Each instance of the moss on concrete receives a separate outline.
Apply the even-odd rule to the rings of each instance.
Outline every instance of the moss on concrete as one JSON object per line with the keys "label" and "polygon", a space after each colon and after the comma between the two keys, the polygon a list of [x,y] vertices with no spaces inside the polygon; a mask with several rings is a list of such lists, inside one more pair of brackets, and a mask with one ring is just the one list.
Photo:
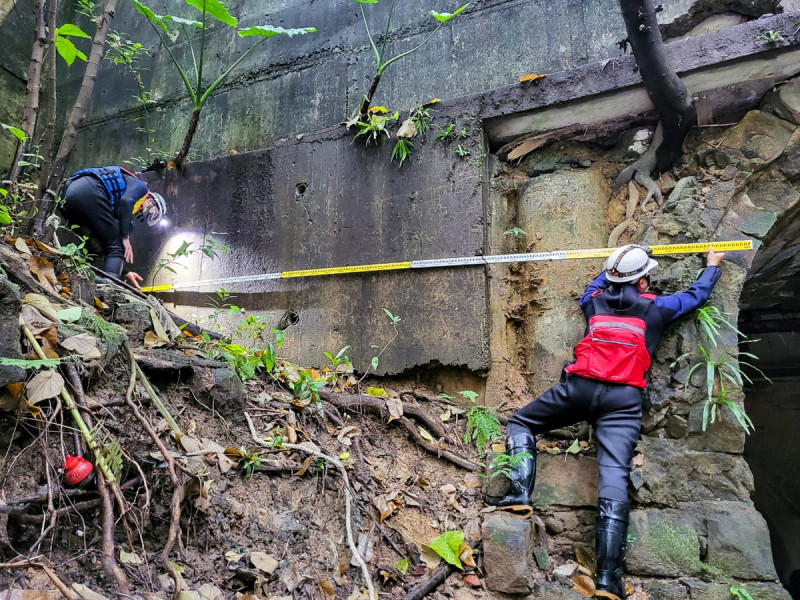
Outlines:
{"label": "moss on concrete", "polygon": [[649,545],[659,559],[673,564],[690,573],[703,573],[710,576],[716,576],[721,574],[721,569],[703,562],[700,557],[701,552],[699,539],[697,534],[691,527],[685,526],[674,528],[665,523],[657,523],[649,532]]}

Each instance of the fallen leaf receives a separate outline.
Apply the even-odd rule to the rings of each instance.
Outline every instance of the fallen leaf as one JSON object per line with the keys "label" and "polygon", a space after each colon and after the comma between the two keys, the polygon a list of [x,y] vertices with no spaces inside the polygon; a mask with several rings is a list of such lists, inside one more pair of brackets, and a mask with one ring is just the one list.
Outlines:
{"label": "fallen leaf", "polygon": [[303,461],[301,469],[293,474],[298,477],[302,477],[306,472],[312,463],[315,457],[312,455],[310,455]]}
{"label": "fallen leaf", "polygon": [[38,373],[26,384],[27,398],[28,402],[33,405],[43,400],[57,396],[64,389],[64,381],[61,375],[57,372],[53,370],[46,370]]}
{"label": "fallen leaf", "polygon": [[458,556],[462,564],[471,567],[477,566],[474,560],[473,550],[467,543],[462,541],[459,551]]}
{"label": "fallen leaf", "polygon": [[198,591],[204,600],[224,600],[225,597],[223,591],[215,585],[206,583],[200,586],[197,591]]}
{"label": "fallen leaf", "polygon": [[297,443],[298,439],[297,433],[294,427],[288,424],[285,428],[285,432],[289,443],[293,444]]}
{"label": "fallen leaf", "polygon": [[451,418],[452,414],[450,410],[448,410],[443,413],[439,417],[441,421],[445,422],[449,420]]}
{"label": "fallen leaf", "polygon": [[354,426],[345,426],[340,432],[337,437],[337,440],[341,443],[346,446],[350,446],[352,442],[350,438],[361,433],[360,429]]}
{"label": "fallen leaf", "polygon": [[388,397],[389,395],[386,390],[382,388],[372,387],[367,387],[367,394],[372,397]]}
{"label": "fallen leaf", "polygon": [[418,427],[420,433],[424,440],[425,440],[436,445],[438,445],[438,443],[428,431],[422,427]]}
{"label": "fallen leaf", "polygon": [[401,399],[396,397],[390,397],[386,399],[386,403],[390,416],[388,422],[398,419],[403,416],[403,404]]}
{"label": "fallen leaf", "polygon": [[42,256],[31,256],[27,259],[27,263],[31,271],[36,277],[41,285],[50,290],[56,294],[61,287],[56,277],[52,263]]}
{"label": "fallen leaf", "polygon": [[107,304],[106,304],[102,301],[96,296],[93,297],[95,306],[100,310],[105,310],[109,308]]}
{"label": "fallen leaf", "polygon": [[333,600],[336,596],[336,591],[334,585],[330,581],[326,580],[319,580],[318,584],[324,598],[326,598],[329,600]]}
{"label": "fallen leaf", "polygon": [[463,568],[459,556],[461,546],[464,541],[464,533],[461,531],[448,531],[432,539],[429,545],[438,555],[448,563],[457,567],[460,569]]}
{"label": "fallen leaf", "polygon": [[[34,309],[48,320],[54,322],[60,322],[56,309],[46,297],[42,295],[33,293],[25,294],[23,301],[23,311],[26,304]],[[28,318],[25,322],[29,324]]]}
{"label": "fallen leaf", "polygon": [[159,338],[157,334],[153,330],[148,330],[145,334],[144,342],[143,344],[144,348],[148,349],[160,347],[166,345],[170,341],[167,339]]}
{"label": "fallen leaf", "polygon": [[266,553],[256,551],[258,552],[251,552],[249,558],[254,567],[268,574],[273,574],[280,564],[274,557]]}
{"label": "fallen leaf", "polygon": [[595,558],[592,550],[589,546],[580,544],[575,544],[574,548],[577,562],[581,565],[587,568],[590,568],[594,566]]}
{"label": "fallen leaf", "polygon": [[573,587],[572,589],[582,595],[590,598],[594,596],[595,590],[595,586],[593,580],[589,577],[585,575],[577,575],[572,577]]}
{"label": "fallen leaf", "polygon": [[26,255],[31,257],[31,252],[28,246],[23,238],[20,237],[15,240],[14,246],[17,250]]}
{"label": "fallen leaf", "polygon": [[64,349],[75,352],[87,360],[102,358],[97,346],[98,341],[97,338],[88,333],[82,333],[63,340],[60,344]]}
{"label": "fallen leaf", "polygon": [[82,584],[78,583],[73,583],[71,587],[83,600],[109,600],[106,596],[92,590],[88,587]]}
{"label": "fallen leaf", "polygon": [[53,254],[60,255],[63,253],[57,249],[42,242],[38,240],[34,240],[36,247],[43,251]]}
{"label": "fallen leaf", "polygon": [[203,391],[210,391],[215,385],[215,379],[213,371],[210,368],[206,367],[200,371],[200,379]]}
{"label": "fallen leaf", "polygon": [[382,495],[375,496],[372,500],[373,505],[377,508],[380,514],[380,522],[383,522],[387,518],[392,515],[395,510],[396,506],[393,502],[390,504],[387,500],[386,495],[380,494]]}
{"label": "fallen leaf", "polygon": [[420,552],[420,558],[425,564],[429,569],[434,569],[439,565],[441,561],[441,557],[428,545],[422,544]]}
{"label": "fallen leaf", "polygon": [[575,439],[571,445],[565,450],[565,455],[574,454],[578,454],[580,451],[580,447],[579,440]]}
{"label": "fallen leaf", "polygon": [[74,306],[76,307],[71,307],[58,311],[57,315],[60,320],[64,322],[75,322],[79,321],[82,315],[82,309],[78,306]]}
{"label": "fallen leaf", "polygon": [[547,75],[543,74],[538,74],[530,73],[532,74],[527,74],[519,78],[520,82],[521,83],[533,81],[543,78]]}
{"label": "fallen leaf", "polygon": [[575,572],[578,568],[579,565],[576,563],[571,561],[559,566],[554,569],[554,573],[561,576],[570,578]]}
{"label": "fallen leaf", "polygon": [[170,338],[165,329],[159,317],[155,310],[151,308],[150,311],[151,320],[153,325],[153,329],[155,333],[159,339],[165,340],[165,344],[170,342]]}
{"label": "fallen leaf", "polygon": [[122,564],[130,564],[137,565],[144,564],[144,562],[140,556],[134,552],[128,552],[120,548],[120,557],[119,559]]}
{"label": "fallen leaf", "polygon": [[228,562],[236,562],[240,560],[246,554],[237,552],[230,550],[224,554],[225,558]]}
{"label": "fallen leaf", "polygon": [[409,139],[415,137],[417,133],[417,130],[413,120],[409,118],[404,121],[401,126],[396,135],[399,138],[405,138]]}

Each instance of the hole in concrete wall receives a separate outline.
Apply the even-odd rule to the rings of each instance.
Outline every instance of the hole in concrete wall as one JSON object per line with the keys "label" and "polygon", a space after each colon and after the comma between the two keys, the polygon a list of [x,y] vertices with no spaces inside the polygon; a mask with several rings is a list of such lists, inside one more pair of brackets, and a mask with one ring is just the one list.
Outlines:
{"label": "hole in concrete wall", "polygon": [[299,323],[300,319],[299,313],[293,310],[287,310],[283,315],[277,324],[276,329],[280,330],[284,330]]}
{"label": "hole in concrete wall", "polygon": [[780,579],[795,600],[800,600],[800,439],[797,435],[797,425],[800,420],[800,263],[796,258],[800,250],[800,219],[795,216],[783,221],[760,249],[745,282],[740,301],[739,328],[750,338],[759,341],[741,344],[741,350],[754,353],[761,359],[756,363],[773,382],[769,383],[763,378],[753,378],[753,384],[745,387],[745,408],[755,425],[755,432],[747,438],[744,455],[753,473],[755,486],[754,503],[769,525],[774,562]]}
{"label": "hole in concrete wall", "polygon": [[297,199],[302,198],[305,194],[307,190],[307,182],[298,182],[295,187],[295,198]]}

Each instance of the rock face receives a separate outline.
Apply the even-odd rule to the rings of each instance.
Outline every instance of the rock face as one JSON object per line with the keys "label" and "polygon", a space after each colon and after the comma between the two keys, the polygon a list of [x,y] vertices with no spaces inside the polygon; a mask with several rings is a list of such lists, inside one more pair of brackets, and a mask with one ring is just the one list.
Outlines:
{"label": "rock face", "polygon": [[[0,329],[0,356],[15,359],[22,359],[19,337],[19,328],[16,324],[21,310],[21,300],[17,286],[4,277],[0,277],[0,323],[5,324]],[[20,367],[0,365],[0,386],[13,382],[21,381],[24,376],[24,370]]]}

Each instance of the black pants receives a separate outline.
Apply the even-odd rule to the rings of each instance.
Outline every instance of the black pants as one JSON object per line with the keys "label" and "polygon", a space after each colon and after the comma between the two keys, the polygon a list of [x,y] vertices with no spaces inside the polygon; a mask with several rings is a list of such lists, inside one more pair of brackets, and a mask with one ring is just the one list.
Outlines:
{"label": "black pants", "polygon": [[511,416],[508,421],[507,435],[529,432],[535,435],[586,420],[593,426],[597,443],[597,458],[599,473],[598,497],[628,501],[628,487],[631,463],[641,424],[642,408],[641,389],[632,386],[592,380],[564,372],[560,382]]}
{"label": "black pants", "polygon": [[120,223],[113,212],[108,199],[100,193],[93,177],[83,176],[68,183],[64,193],[64,204],[62,208],[65,217],[70,224],[79,226],[79,233],[88,237],[87,248],[90,252],[99,256],[101,269],[112,275],[120,276],[124,263],[124,249],[120,232]]}

